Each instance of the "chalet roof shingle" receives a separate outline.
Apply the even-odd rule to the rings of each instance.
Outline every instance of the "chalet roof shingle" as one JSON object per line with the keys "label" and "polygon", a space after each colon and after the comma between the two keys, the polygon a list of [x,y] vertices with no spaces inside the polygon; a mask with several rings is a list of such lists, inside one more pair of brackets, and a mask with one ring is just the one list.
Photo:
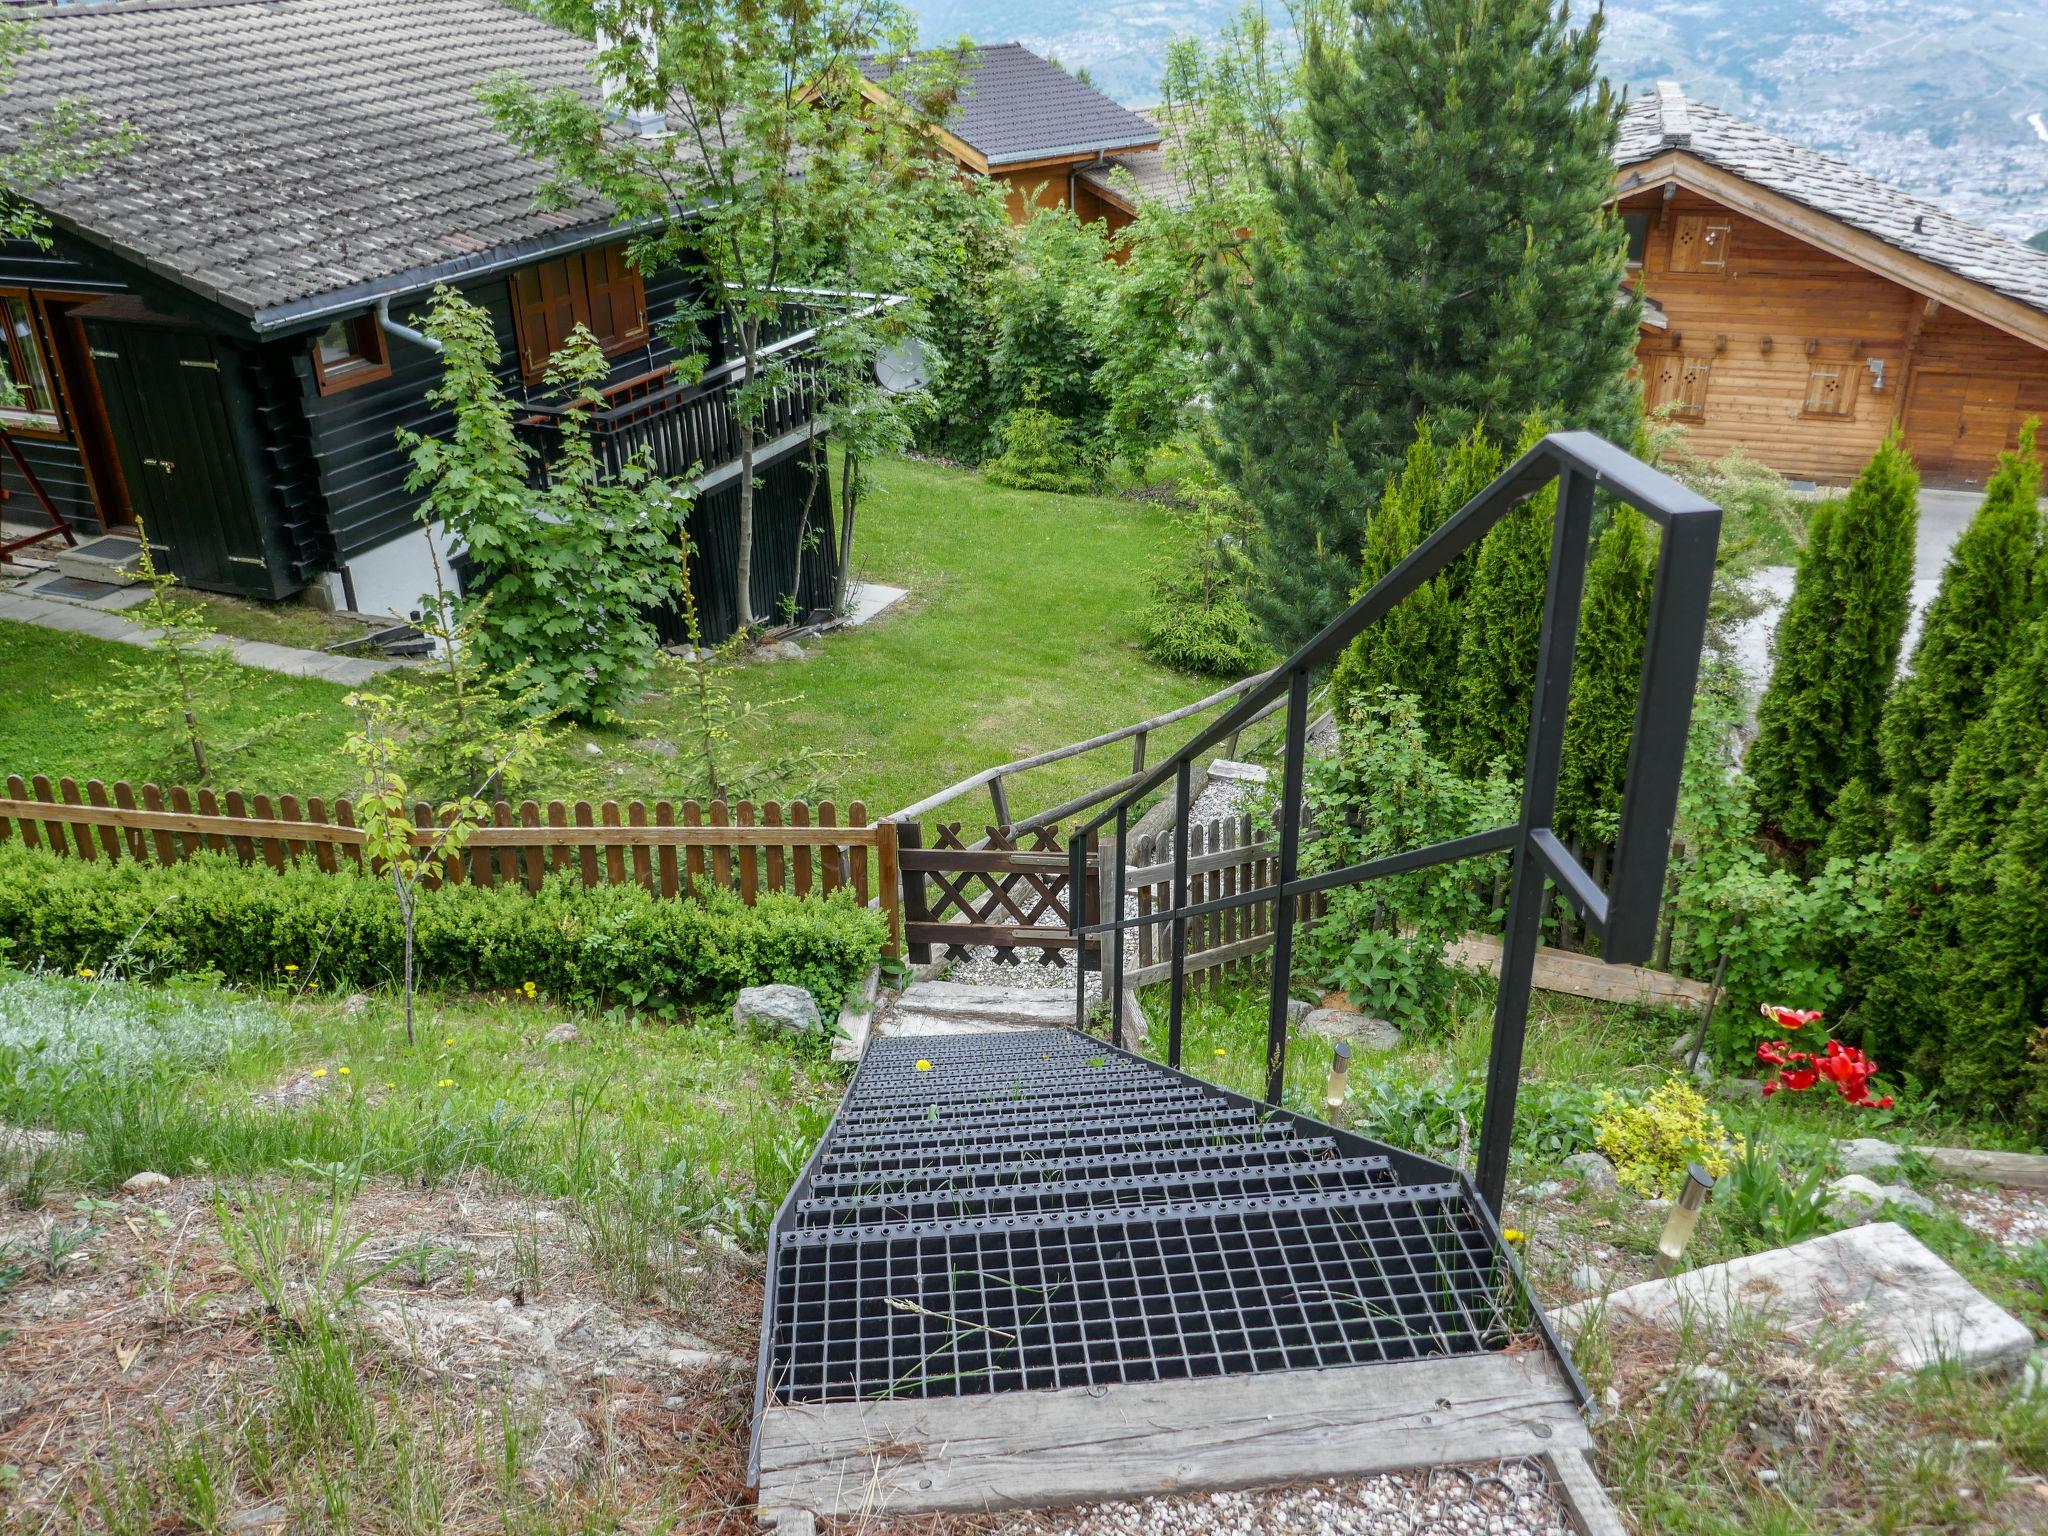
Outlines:
{"label": "chalet roof shingle", "polygon": [[543,170],[499,135],[475,96],[494,69],[512,68],[540,87],[588,87],[588,44],[501,0],[119,0],[35,11],[45,48],[30,49],[0,108],[0,136],[14,110],[76,96],[109,121],[128,120],[143,136],[139,149],[35,194],[56,225],[268,327],[310,314],[325,297],[415,290],[508,254],[575,244],[611,223],[610,206],[590,197],[549,213],[535,206]]}
{"label": "chalet roof shingle", "polygon": [[[965,63],[959,97],[945,123],[946,130],[981,154],[992,168],[1056,156],[1113,151],[1155,144],[1160,135],[1149,121],[1017,43],[973,46]],[[861,61],[864,74],[876,85],[889,85],[890,62],[872,56]]]}
{"label": "chalet roof shingle", "polygon": [[[1081,179],[1139,209],[1152,203],[1172,210],[1186,205],[1186,195],[1171,166],[1169,157],[1178,153],[1178,144],[1172,133],[1149,113],[1139,109],[1132,114],[1152,123],[1160,144],[1108,156],[1103,164],[1086,166],[1079,172]],[[1114,174],[1122,170],[1129,181]]]}
{"label": "chalet roof shingle", "polygon": [[1932,203],[1915,197],[1835,159],[1712,106],[1686,98],[1677,86],[1665,81],[1653,93],[1633,100],[1624,116],[1615,162],[1621,170],[1671,151],[1686,153],[2030,308],[2048,313],[2048,254],[1968,223]]}

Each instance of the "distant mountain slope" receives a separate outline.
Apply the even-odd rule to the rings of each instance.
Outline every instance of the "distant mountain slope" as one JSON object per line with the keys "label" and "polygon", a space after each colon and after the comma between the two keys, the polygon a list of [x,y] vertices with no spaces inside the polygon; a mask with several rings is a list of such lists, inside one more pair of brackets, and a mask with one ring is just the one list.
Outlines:
{"label": "distant mountain slope", "polygon": [[[1949,207],[1966,218],[2023,238],[2048,228],[2048,11],[2040,0],[1609,0],[1608,67],[1611,77],[1639,88],[1663,76],[1680,79],[1691,95],[1745,115]],[[1019,40],[1073,68],[1085,66],[1098,86],[1130,104],[1154,99],[1166,40],[1180,33],[1211,34],[1236,12],[1237,0],[1036,0],[1026,8],[983,0],[914,0],[928,42],[966,34],[983,41]]]}

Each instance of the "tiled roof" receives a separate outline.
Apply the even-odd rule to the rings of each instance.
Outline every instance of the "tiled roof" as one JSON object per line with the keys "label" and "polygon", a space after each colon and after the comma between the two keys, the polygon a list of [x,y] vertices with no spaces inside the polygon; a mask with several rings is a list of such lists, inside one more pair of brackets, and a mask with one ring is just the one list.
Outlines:
{"label": "tiled roof", "polygon": [[538,250],[609,222],[609,207],[593,199],[553,213],[534,206],[542,170],[500,136],[476,99],[476,88],[497,68],[512,68],[540,87],[588,86],[588,45],[501,0],[120,0],[37,11],[44,48],[29,50],[0,115],[69,95],[141,131],[140,148],[35,196],[61,226],[236,311],[275,320],[326,294],[403,290],[486,263],[509,247]]}
{"label": "tiled roof", "polygon": [[[1186,203],[1184,192],[1168,161],[1176,147],[1174,137],[1149,114],[1141,111],[1133,113],[1153,123],[1161,142],[1155,147],[1110,155],[1104,164],[1087,166],[1079,173],[1081,179],[1139,208],[1151,203],[1175,210]],[[1121,170],[1129,179],[1113,174]]]}
{"label": "tiled roof", "polygon": [[1909,195],[1843,163],[1712,106],[1687,99],[1678,87],[1666,82],[1628,107],[1615,157],[1622,169],[1673,150],[1684,152],[2022,304],[2048,313],[2048,254],[1965,222],[1934,204]]}
{"label": "tiled roof", "polygon": [[[1155,143],[1159,135],[1150,122],[1017,43],[974,46],[964,68],[960,96],[945,124],[946,129],[985,157],[991,167],[1056,156],[1112,151]],[[864,59],[862,68],[872,82],[886,87],[890,72],[886,60]]]}

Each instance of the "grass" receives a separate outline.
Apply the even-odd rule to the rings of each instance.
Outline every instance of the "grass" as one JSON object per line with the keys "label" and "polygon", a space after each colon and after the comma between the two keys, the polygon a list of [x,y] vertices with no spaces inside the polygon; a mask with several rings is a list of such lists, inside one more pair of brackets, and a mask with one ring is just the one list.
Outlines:
{"label": "grass", "polygon": [[321,649],[363,636],[367,631],[362,622],[297,601],[262,602],[220,594],[192,592],[188,594],[201,610],[208,625],[220,633],[237,638],[307,649]]}
{"label": "grass", "polygon": [[[818,788],[882,815],[998,762],[1062,745],[1202,697],[1215,686],[1156,666],[1136,647],[1134,619],[1154,560],[1175,529],[1151,503],[1000,490],[973,473],[900,460],[872,467],[855,558],[860,578],[909,588],[912,596],[878,623],[814,641],[807,662],[739,667],[730,680],[742,705],[803,696],[741,724],[729,749],[733,761],[767,761],[794,744],[856,754],[823,785],[788,785],[789,793]],[[61,696],[86,686],[122,647],[0,622],[0,772],[139,779],[164,774],[185,782],[190,775],[117,728],[92,722]],[[344,688],[255,673],[216,734],[230,744],[270,731],[217,776],[222,785],[330,796],[349,789],[355,776],[341,749],[348,726]],[[650,692],[628,721],[599,730],[559,729],[529,788],[540,798],[675,796],[699,791],[698,775],[669,745],[688,736],[688,714],[666,686]],[[1011,789],[1013,812],[1023,815],[1115,778],[1129,763],[1120,748],[1034,773]],[[217,621],[305,624],[311,611],[208,601]],[[988,815],[986,794],[960,801],[957,812],[973,827]],[[1186,727],[1150,744],[1155,762]]]}

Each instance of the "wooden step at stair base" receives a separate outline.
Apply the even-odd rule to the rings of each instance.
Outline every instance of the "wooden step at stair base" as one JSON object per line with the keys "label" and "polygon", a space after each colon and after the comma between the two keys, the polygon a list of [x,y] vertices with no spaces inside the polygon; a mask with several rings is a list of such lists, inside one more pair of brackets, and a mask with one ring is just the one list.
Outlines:
{"label": "wooden step at stair base", "polygon": [[1074,994],[1066,987],[988,986],[940,981],[921,981],[913,984],[882,1012],[874,1024],[878,1035],[946,1035],[1066,1027],[1074,1021]]}

